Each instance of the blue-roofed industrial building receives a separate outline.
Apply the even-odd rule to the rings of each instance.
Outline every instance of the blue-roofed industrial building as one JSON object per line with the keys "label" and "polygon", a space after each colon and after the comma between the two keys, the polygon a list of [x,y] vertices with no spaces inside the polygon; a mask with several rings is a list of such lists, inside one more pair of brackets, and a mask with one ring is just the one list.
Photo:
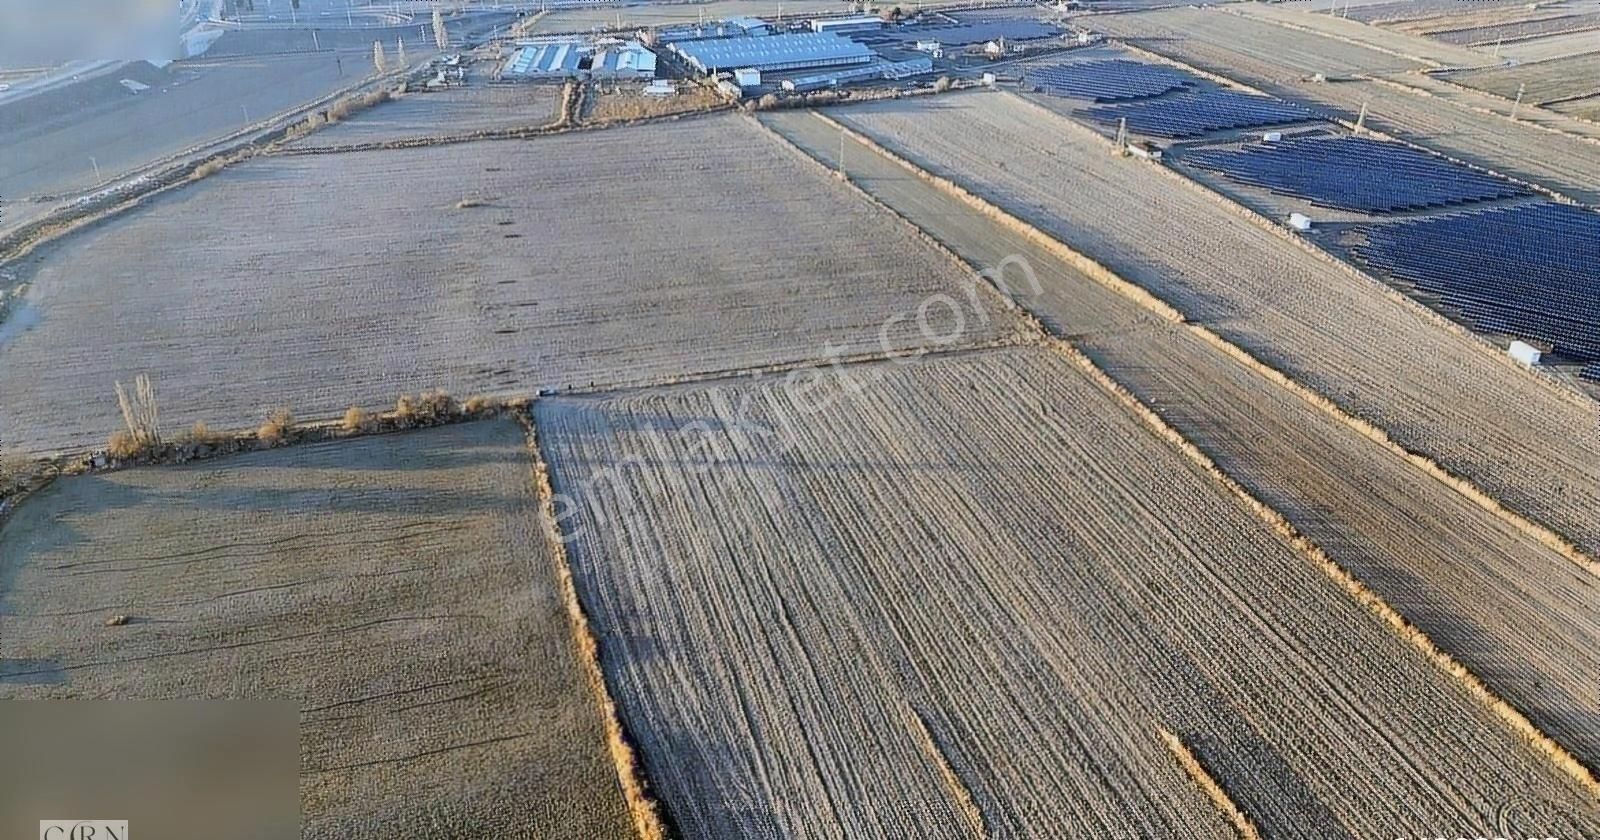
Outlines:
{"label": "blue-roofed industrial building", "polygon": [[688,41],[672,43],[669,48],[679,55],[692,67],[702,73],[743,68],[752,68],[767,72],[865,64],[875,60],[877,55],[864,45],[832,33],[787,33],[762,37]]}
{"label": "blue-roofed industrial building", "polygon": [[508,59],[502,69],[502,76],[519,77],[557,77],[578,75],[583,54],[582,43],[575,41],[554,41],[519,46]]}

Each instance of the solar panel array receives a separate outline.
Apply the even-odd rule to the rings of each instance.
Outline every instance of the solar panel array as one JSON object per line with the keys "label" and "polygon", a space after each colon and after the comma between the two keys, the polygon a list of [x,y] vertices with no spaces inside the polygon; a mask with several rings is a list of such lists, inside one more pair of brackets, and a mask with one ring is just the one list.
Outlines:
{"label": "solar panel array", "polygon": [[1222,173],[1233,180],[1309,200],[1317,206],[1364,212],[1388,212],[1453,206],[1468,202],[1529,194],[1526,190],[1504,180],[1483,174],[1400,144],[1355,137],[1310,136],[1251,144],[1238,148],[1197,149],[1185,153],[1185,162]]}
{"label": "solar panel array", "polygon": [[1588,364],[1584,375],[1600,374],[1600,217],[1600,213],[1571,205],[1539,203],[1366,227],[1367,244],[1351,249],[1357,260],[1392,277],[1408,280],[1463,313],[1480,329],[1546,343],[1563,355]]}
{"label": "solar panel array", "polygon": [[1154,96],[1191,87],[1197,82],[1195,76],[1173,68],[1120,59],[1074,63],[1064,63],[1028,68],[1022,78],[1024,86],[1058,96],[1102,102],[1113,102]]}
{"label": "solar panel array", "polygon": [[1127,119],[1130,130],[1141,134],[1176,139],[1196,137],[1217,131],[1308,121],[1315,118],[1306,108],[1277,99],[1224,90],[1187,91],[1153,100],[1100,106],[1084,110],[1082,114],[1095,121],[1115,125],[1122,117]]}
{"label": "solar panel array", "polygon": [[1453,30],[1430,32],[1429,37],[1451,44],[1470,46],[1488,45],[1503,41],[1509,42],[1548,35],[1591,30],[1600,28],[1600,12],[1577,15],[1569,15],[1495,25]]}

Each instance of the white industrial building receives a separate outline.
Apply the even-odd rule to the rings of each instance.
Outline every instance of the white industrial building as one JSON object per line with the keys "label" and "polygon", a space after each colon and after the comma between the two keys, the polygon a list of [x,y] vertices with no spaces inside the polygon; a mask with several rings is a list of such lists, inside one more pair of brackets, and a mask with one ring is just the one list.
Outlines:
{"label": "white industrial building", "polygon": [[668,47],[683,58],[691,67],[704,74],[743,68],[766,72],[865,64],[876,60],[876,54],[863,45],[834,33],[805,33],[801,32],[757,37],[675,42]]}
{"label": "white industrial building", "polygon": [[657,56],[637,41],[630,41],[617,45],[606,45],[594,54],[590,67],[590,76],[601,79],[654,79],[656,72]]}

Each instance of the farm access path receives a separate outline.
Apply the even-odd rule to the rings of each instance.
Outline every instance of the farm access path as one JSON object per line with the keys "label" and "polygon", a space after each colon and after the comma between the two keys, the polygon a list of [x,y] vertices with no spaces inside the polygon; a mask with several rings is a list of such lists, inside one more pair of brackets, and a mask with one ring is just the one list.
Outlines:
{"label": "farm access path", "polygon": [[[1287,519],[1532,721],[1591,767],[1600,766],[1600,698],[1590,677],[1600,666],[1600,583],[1593,574],[1345,424],[1143,304],[1083,274],[1050,247],[949,194],[851,136],[845,146],[845,168],[851,180],[975,266],[993,268],[1020,256],[1037,274],[1040,292],[1034,295],[1019,270],[1004,278],[1013,296],[1056,334],[1069,340],[1214,460],[1220,468]],[[837,167],[840,131],[808,111],[764,114],[761,121],[822,163]]]}

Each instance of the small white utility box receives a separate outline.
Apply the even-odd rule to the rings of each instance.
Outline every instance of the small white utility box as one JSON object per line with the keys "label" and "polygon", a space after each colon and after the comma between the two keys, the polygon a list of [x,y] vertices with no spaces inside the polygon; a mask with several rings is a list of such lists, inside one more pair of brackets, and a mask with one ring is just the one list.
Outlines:
{"label": "small white utility box", "polygon": [[1263,133],[1262,138],[1263,142],[1277,142],[1282,140],[1282,132],[1278,131],[1271,131]]}
{"label": "small white utility box", "polygon": [[1541,351],[1522,341],[1512,341],[1509,347],[1509,355],[1517,361],[1529,367],[1534,367],[1539,365],[1542,355]]}
{"label": "small white utility box", "polygon": [[1302,232],[1309,231],[1312,226],[1312,222],[1310,218],[1300,213],[1292,213],[1289,218],[1289,224],[1294,230]]}
{"label": "small white utility box", "polygon": [[757,87],[761,85],[761,74],[759,69],[753,68],[743,68],[734,70],[734,80],[735,84],[742,88],[746,88]]}

